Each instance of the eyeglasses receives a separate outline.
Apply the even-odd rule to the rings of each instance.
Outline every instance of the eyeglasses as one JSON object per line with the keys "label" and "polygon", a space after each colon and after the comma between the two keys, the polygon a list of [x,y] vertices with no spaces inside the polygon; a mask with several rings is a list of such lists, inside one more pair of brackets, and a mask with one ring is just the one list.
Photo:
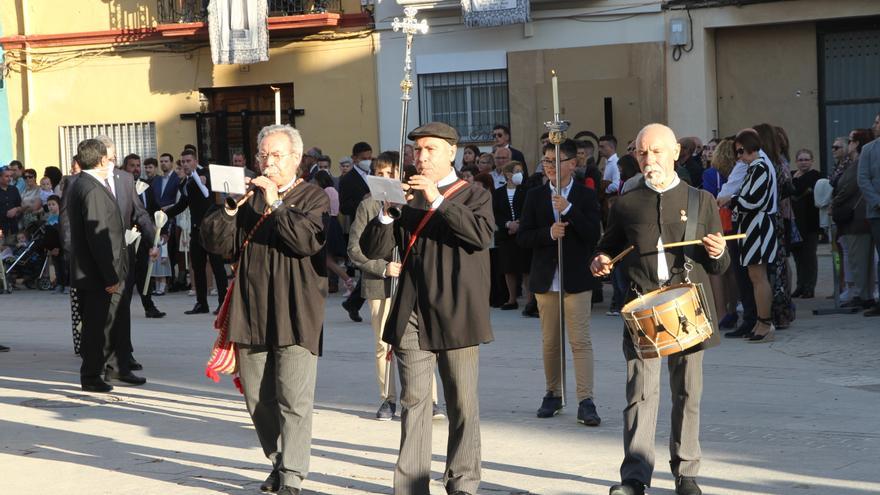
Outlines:
{"label": "eyeglasses", "polygon": [[493,136],[497,138],[504,137],[504,133],[498,132],[497,133],[493,133]]}
{"label": "eyeglasses", "polygon": [[294,154],[293,152],[283,154],[276,152],[268,154],[264,153],[259,153],[254,156],[257,161],[262,163],[267,162],[268,159],[271,158],[276,162],[280,161],[281,159]]}
{"label": "eyeglasses", "polygon": [[23,176],[25,177],[23,178],[28,179],[34,179],[37,177],[34,175],[27,174]]}
{"label": "eyeglasses", "polygon": [[735,151],[736,155],[739,156],[743,155],[745,152],[744,148],[737,148]]}
{"label": "eyeglasses", "polygon": [[834,145],[830,148],[832,148],[832,150],[838,150],[843,148],[843,146],[838,145]]}
{"label": "eyeglasses", "polygon": [[[549,165],[555,164],[555,160],[545,159],[541,159],[542,164]],[[577,158],[575,157],[570,157],[566,158],[560,158],[560,163],[568,161]]]}

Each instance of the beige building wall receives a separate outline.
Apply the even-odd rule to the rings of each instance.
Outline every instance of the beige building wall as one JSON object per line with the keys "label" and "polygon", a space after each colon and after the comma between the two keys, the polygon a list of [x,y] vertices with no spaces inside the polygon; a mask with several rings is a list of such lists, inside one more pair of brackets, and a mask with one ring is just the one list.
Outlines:
{"label": "beige building wall", "polygon": [[[815,22],[842,18],[878,15],[877,0],[792,0],[750,5],[690,10],[693,25],[693,50],[683,54],[679,61],[672,60],[672,50],[666,51],[669,123],[678,135],[712,136],[713,132],[725,133],[742,122],[754,124],[754,119],[742,115],[746,110],[745,103],[721,102],[721,97],[734,97],[745,93],[731,90],[731,84],[718,78],[727,77],[731,70],[727,66],[732,57],[739,57],[731,47],[740,42],[753,46],[758,44],[747,39],[749,33],[764,39],[775,30],[781,35],[759,49],[747,63],[757,69],[754,77],[768,79],[769,95],[795,102],[797,109],[805,110],[815,97],[805,92],[817,89],[815,34],[812,41],[807,41],[808,26]],[[801,142],[818,146],[818,108],[801,115],[802,122],[791,122],[788,126],[779,119],[790,121],[794,112],[784,108],[783,101],[770,101],[770,107],[784,111],[774,119],[784,127],[791,127],[797,134],[797,141],[792,135],[792,147]],[[667,33],[669,20],[676,17],[688,17],[683,10],[666,11]],[[767,120],[774,120],[769,110],[756,104],[752,109],[755,115],[769,115]],[[791,99],[797,89],[803,92],[798,99]],[[767,59],[774,59],[783,66],[773,66]],[[769,101],[769,96],[758,96],[761,101]],[[722,109],[731,115],[718,116]],[[805,83],[812,73],[811,84]],[[811,58],[811,64],[800,66]],[[720,32],[722,47],[718,47]],[[767,31],[754,29],[763,26]],[[761,73],[761,68],[772,70]],[[716,68],[716,63],[725,66]]]}
{"label": "beige building wall", "polygon": [[720,136],[732,135],[741,129],[764,122],[783,127],[789,135],[791,152],[806,147],[819,154],[819,115],[816,31],[814,22],[783,25],[718,29],[715,34],[718,105],[718,131]]}
{"label": "beige building wall", "polygon": [[[194,120],[180,120],[180,114],[200,111],[199,88],[294,83],[294,107],[304,109],[306,114],[295,119],[307,146],[319,146],[336,161],[339,157],[350,154],[352,143],[362,140],[378,142],[375,63],[376,35],[370,34],[365,37],[324,41],[293,41],[272,44],[269,62],[246,66],[234,65],[214,66],[206,42],[189,52],[163,53],[157,50],[130,50],[138,45],[125,45],[102,55],[88,50],[102,47],[71,47],[63,62],[49,65],[60,60],[58,56],[44,56],[39,54],[51,49],[35,49],[35,57],[42,63],[35,64],[28,81],[27,72],[11,71],[6,79],[13,144],[13,156],[39,170],[49,165],[68,165],[60,163],[59,127],[66,125],[152,121],[156,123],[159,152],[179,153],[185,143],[196,143],[196,125]],[[15,0],[0,7],[5,36],[21,17],[12,7],[25,3],[30,15],[28,33],[50,34],[54,32],[110,29],[107,3],[82,0],[67,2],[45,2]],[[124,7],[138,2],[111,2]]]}
{"label": "beige building wall", "polygon": [[588,47],[512,52],[508,54],[508,71],[511,130],[515,147],[523,151],[531,169],[540,153],[538,138],[546,130],[543,123],[552,119],[551,69],[557,71],[559,80],[560,112],[563,119],[572,122],[567,136],[572,137],[579,131],[590,130],[601,136],[605,131],[604,97],[612,97],[613,131],[620,142],[618,150],[625,150],[626,142],[634,137],[645,122],[666,121],[664,59],[664,47],[662,43],[635,43]]}

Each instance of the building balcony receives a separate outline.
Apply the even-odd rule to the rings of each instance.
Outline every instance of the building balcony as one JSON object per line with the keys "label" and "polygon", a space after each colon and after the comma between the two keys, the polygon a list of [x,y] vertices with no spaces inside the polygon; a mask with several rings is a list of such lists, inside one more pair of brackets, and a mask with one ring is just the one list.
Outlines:
{"label": "building balcony", "polygon": [[[208,0],[158,0],[158,24],[194,23],[207,21],[207,12]],[[269,17],[283,17],[313,14],[336,13],[342,13],[341,0],[267,0],[269,12]]]}

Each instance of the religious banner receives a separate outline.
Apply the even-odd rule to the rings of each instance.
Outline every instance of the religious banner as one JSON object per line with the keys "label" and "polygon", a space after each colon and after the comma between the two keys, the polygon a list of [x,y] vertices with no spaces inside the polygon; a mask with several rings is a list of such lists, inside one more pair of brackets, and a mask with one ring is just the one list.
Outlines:
{"label": "religious banner", "polygon": [[469,27],[488,27],[530,22],[530,7],[529,0],[461,0],[464,17],[465,25]]}
{"label": "religious banner", "polygon": [[268,9],[267,0],[211,0],[208,9],[208,25],[212,59],[214,64],[250,64],[269,60],[268,47],[269,43],[268,28]]}

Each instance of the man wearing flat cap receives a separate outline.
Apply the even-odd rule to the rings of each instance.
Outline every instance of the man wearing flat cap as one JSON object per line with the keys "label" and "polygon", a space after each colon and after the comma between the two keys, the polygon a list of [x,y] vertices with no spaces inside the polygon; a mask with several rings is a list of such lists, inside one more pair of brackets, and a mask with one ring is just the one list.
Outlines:
{"label": "man wearing flat cap", "polygon": [[407,137],[414,142],[415,162],[418,172],[403,186],[408,196],[398,218],[391,219],[386,206],[366,227],[361,238],[361,247],[368,258],[381,258],[396,245],[402,256],[402,268],[382,339],[393,346],[398,359],[403,411],[400,450],[394,477],[394,494],[399,495],[424,495],[429,493],[431,455],[432,411],[431,383],[434,366],[438,365],[447,407],[449,431],[444,482],[448,494],[476,494],[480,480],[480,441],[478,395],[477,389],[479,344],[493,341],[487,302],[489,295],[489,247],[492,239],[494,221],[490,193],[459,179],[453,167],[459,133],[444,123],[432,122],[413,130]]}

